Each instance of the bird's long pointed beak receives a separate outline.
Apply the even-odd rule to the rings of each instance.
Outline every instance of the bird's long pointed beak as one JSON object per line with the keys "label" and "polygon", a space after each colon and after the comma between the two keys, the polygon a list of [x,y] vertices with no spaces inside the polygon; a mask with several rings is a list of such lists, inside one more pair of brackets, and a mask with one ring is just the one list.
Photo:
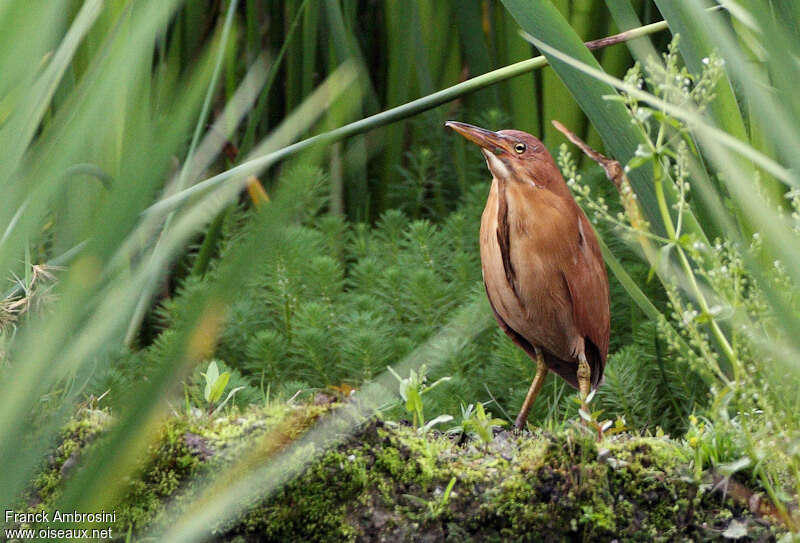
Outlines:
{"label": "bird's long pointed beak", "polygon": [[497,133],[475,126],[465,123],[454,121],[447,121],[445,125],[481,147],[495,154],[502,152],[508,152],[509,148],[509,143],[504,137]]}

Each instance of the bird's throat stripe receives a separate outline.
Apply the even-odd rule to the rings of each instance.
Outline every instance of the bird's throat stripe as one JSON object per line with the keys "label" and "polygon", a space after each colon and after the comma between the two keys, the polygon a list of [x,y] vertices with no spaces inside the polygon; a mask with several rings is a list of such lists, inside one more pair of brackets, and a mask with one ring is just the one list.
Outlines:
{"label": "bird's throat stripe", "polygon": [[515,272],[511,261],[510,250],[510,231],[508,219],[508,208],[506,196],[505,183],[501,180],[499,184],[497,223],[497,238],[503,264],[506,280],[514,295],[518,301],[522,306],[522,301],[517,292]]}

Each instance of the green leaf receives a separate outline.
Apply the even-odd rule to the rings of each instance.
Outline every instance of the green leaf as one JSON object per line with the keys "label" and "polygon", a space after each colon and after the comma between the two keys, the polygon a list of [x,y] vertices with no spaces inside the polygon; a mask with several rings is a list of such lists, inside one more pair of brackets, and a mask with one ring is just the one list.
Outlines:
{"label": "green leaf", "polygon": [[228,401],[232,399],[237,392],[245,388],[244,386],[236,387],[229,392],[224,401],[219,404],[212,413],[212,416],[221,410],[228,402]]}
{"label": "green leaf", "polygon": [[[720,17],[720,14],[710,14],[701,9],[703,16],[699,18],[690,14],[682,3],[671,0],[656,0],[659,10],[667,21],[673,34],[680,34],[679,48],[683,59],[690,70],[693,74],[699,74],[703,68],[703,58],[707,59],[717,48],[716,37],[710,33],[707,24],[702,20],[712,17]],[[711,105],[711,111],[718,125],[730,134],[742,140],[747,139],[744,121],[742,117],[727,74],[724,74],[715,91],[716,98]]]}
{"label": "green leaf", "polygon": [[219,375],[219,370],[216,361],[210,361],[209,365],[205,374],[207,382],[214,383],[218,379]]}
{"label": "green leaf", "polygon": [[406,408],[409,413],[418,413],[422,412],[423,406],[422,398],[421,398],[419,390],[413,386],[407,386],[405,391],[406,395]]}
{"label": "green leaf", "polygon": [[225,388],[230,378],[230,372],[226,371],[219,376],[212,386],[211,396],[210,399],[210,403],[216,403],[221,398]]}
{"label": "green leaf", "polygon": [[211,403],[212,401],[214,387],[219,377],[219,373],[217,365],[215,361],[211,361],[206,372],[201,374],[204,376],[206,382],[204,390],[204,397],[207,403]]}
{"label": "green leaf", "polygon": [[429,421],[422,426],[418,429],[418,433],[422,434],[426,433],[436,425],[439,424],[448,422],[454,419],[451,415],[443,414],[445,415],[440,415]]}
{"label": "green leaf", "polygon": [[0,129],[0,142],[3,147],[2,159],[9,160],[7,166],[15,165],[21,158],[33,138],[42,118],[45,114],[64,74],[67,70],[81,42],[89,31],[102,10],[103,2],[99,0],[90,0],[84,3],[68,30],[62,41],[37,79],[16,107],[15,113]]}
{"label": "green leaf", "polygon": [[646,108],[652,112],[652,116],[661,123],[668,125],[674,128],[679,131],[685,131],[685,127],[678,120],[671,116],[667,114],[660,111]]}
{"label": "green leaf", "polygon": [[451,380],[452,378],[448,376],[439,379],[431,385],[424,388],[421,393],[424,394],[428,392],[436,387],[442,383],[446,382]]}
{"label": "green leaf", "polygon": [[448,503],[453,488],[457,480],[455,476],[453,476],[449,482],[443,494],[442,500],[444,503]]}
{"label": "green leaf", "polygon": [[[482,7],[480,3],[474,2],[463,2],[459,0],[450,0],[449,6],[455,25],[458,29],[459,38],[466,61],[472,74],[477,74],[489,72],[492,66],[489,50],[482,29]],[[497,107],[498,102],[496,86],[472,94],[470,98],[478,111],[486,111]],[[518,36],[512,36],[517,40]]]}
{"label": "green leaf", "polygon": [[[536,76],[532,75],[514,78],[498,86],[507,103],[515,128],[531,133],[538,133],[541,129],[539,106],[536,99]],[[510,15],[500,3],[495,3],[495,21],[497,28],[495,36],[496,46],[496,64],[501,65],[509,65],[530,58],[531,50],[529,44],[519,38],[519,27]]]}
{"label": "green leaf", "polygon": [[668,277],[670,274],[670,269],[669,265],[671,261],[671,255],[672,251],[675,247],[675,243],[671,242],[665,244],[659,249],[659,253],[657,265],[660,277]]}
{"label": "green leaf", "polygon": [[632,171],[652,161],[654,156],[651,154],[647,156],[636,156],[629,161],[626,166],[626,172]]}

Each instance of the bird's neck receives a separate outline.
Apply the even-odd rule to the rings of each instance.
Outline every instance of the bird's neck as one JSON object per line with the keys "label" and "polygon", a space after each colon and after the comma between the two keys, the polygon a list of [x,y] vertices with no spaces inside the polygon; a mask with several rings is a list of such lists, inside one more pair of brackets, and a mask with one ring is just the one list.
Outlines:
{"label": "bird's neck", "polygon": [[511,260],[510,243],[511,245],[508,206],[509,202],[507,189],[508,181],[501,179],[494,178],[493,185],[497,192],[497,220],[496,233],[504,270],[507,282],[513,288],[516,283],[516,274]]}

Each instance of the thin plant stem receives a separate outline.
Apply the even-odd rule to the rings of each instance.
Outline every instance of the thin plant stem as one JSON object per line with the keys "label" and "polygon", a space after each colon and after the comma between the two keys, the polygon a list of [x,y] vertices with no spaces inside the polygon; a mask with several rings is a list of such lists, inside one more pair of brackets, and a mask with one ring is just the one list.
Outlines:
{"label": "thin plant stem", "polygon": [[[314,146],[330,144],[415,115],[484,88],[546,66],[548,62],[543,54],[475,77],[407,103],[326,132],[319,134],[245,162],[237,166],[165,198],[145,210],[144,214],[156,214],[167,213],[182,205],[194,196],[220,185],[229,179],[247,175]],[[654,23],[586,44],[596,49],[657,32],[666,29],[666,24]]]}

